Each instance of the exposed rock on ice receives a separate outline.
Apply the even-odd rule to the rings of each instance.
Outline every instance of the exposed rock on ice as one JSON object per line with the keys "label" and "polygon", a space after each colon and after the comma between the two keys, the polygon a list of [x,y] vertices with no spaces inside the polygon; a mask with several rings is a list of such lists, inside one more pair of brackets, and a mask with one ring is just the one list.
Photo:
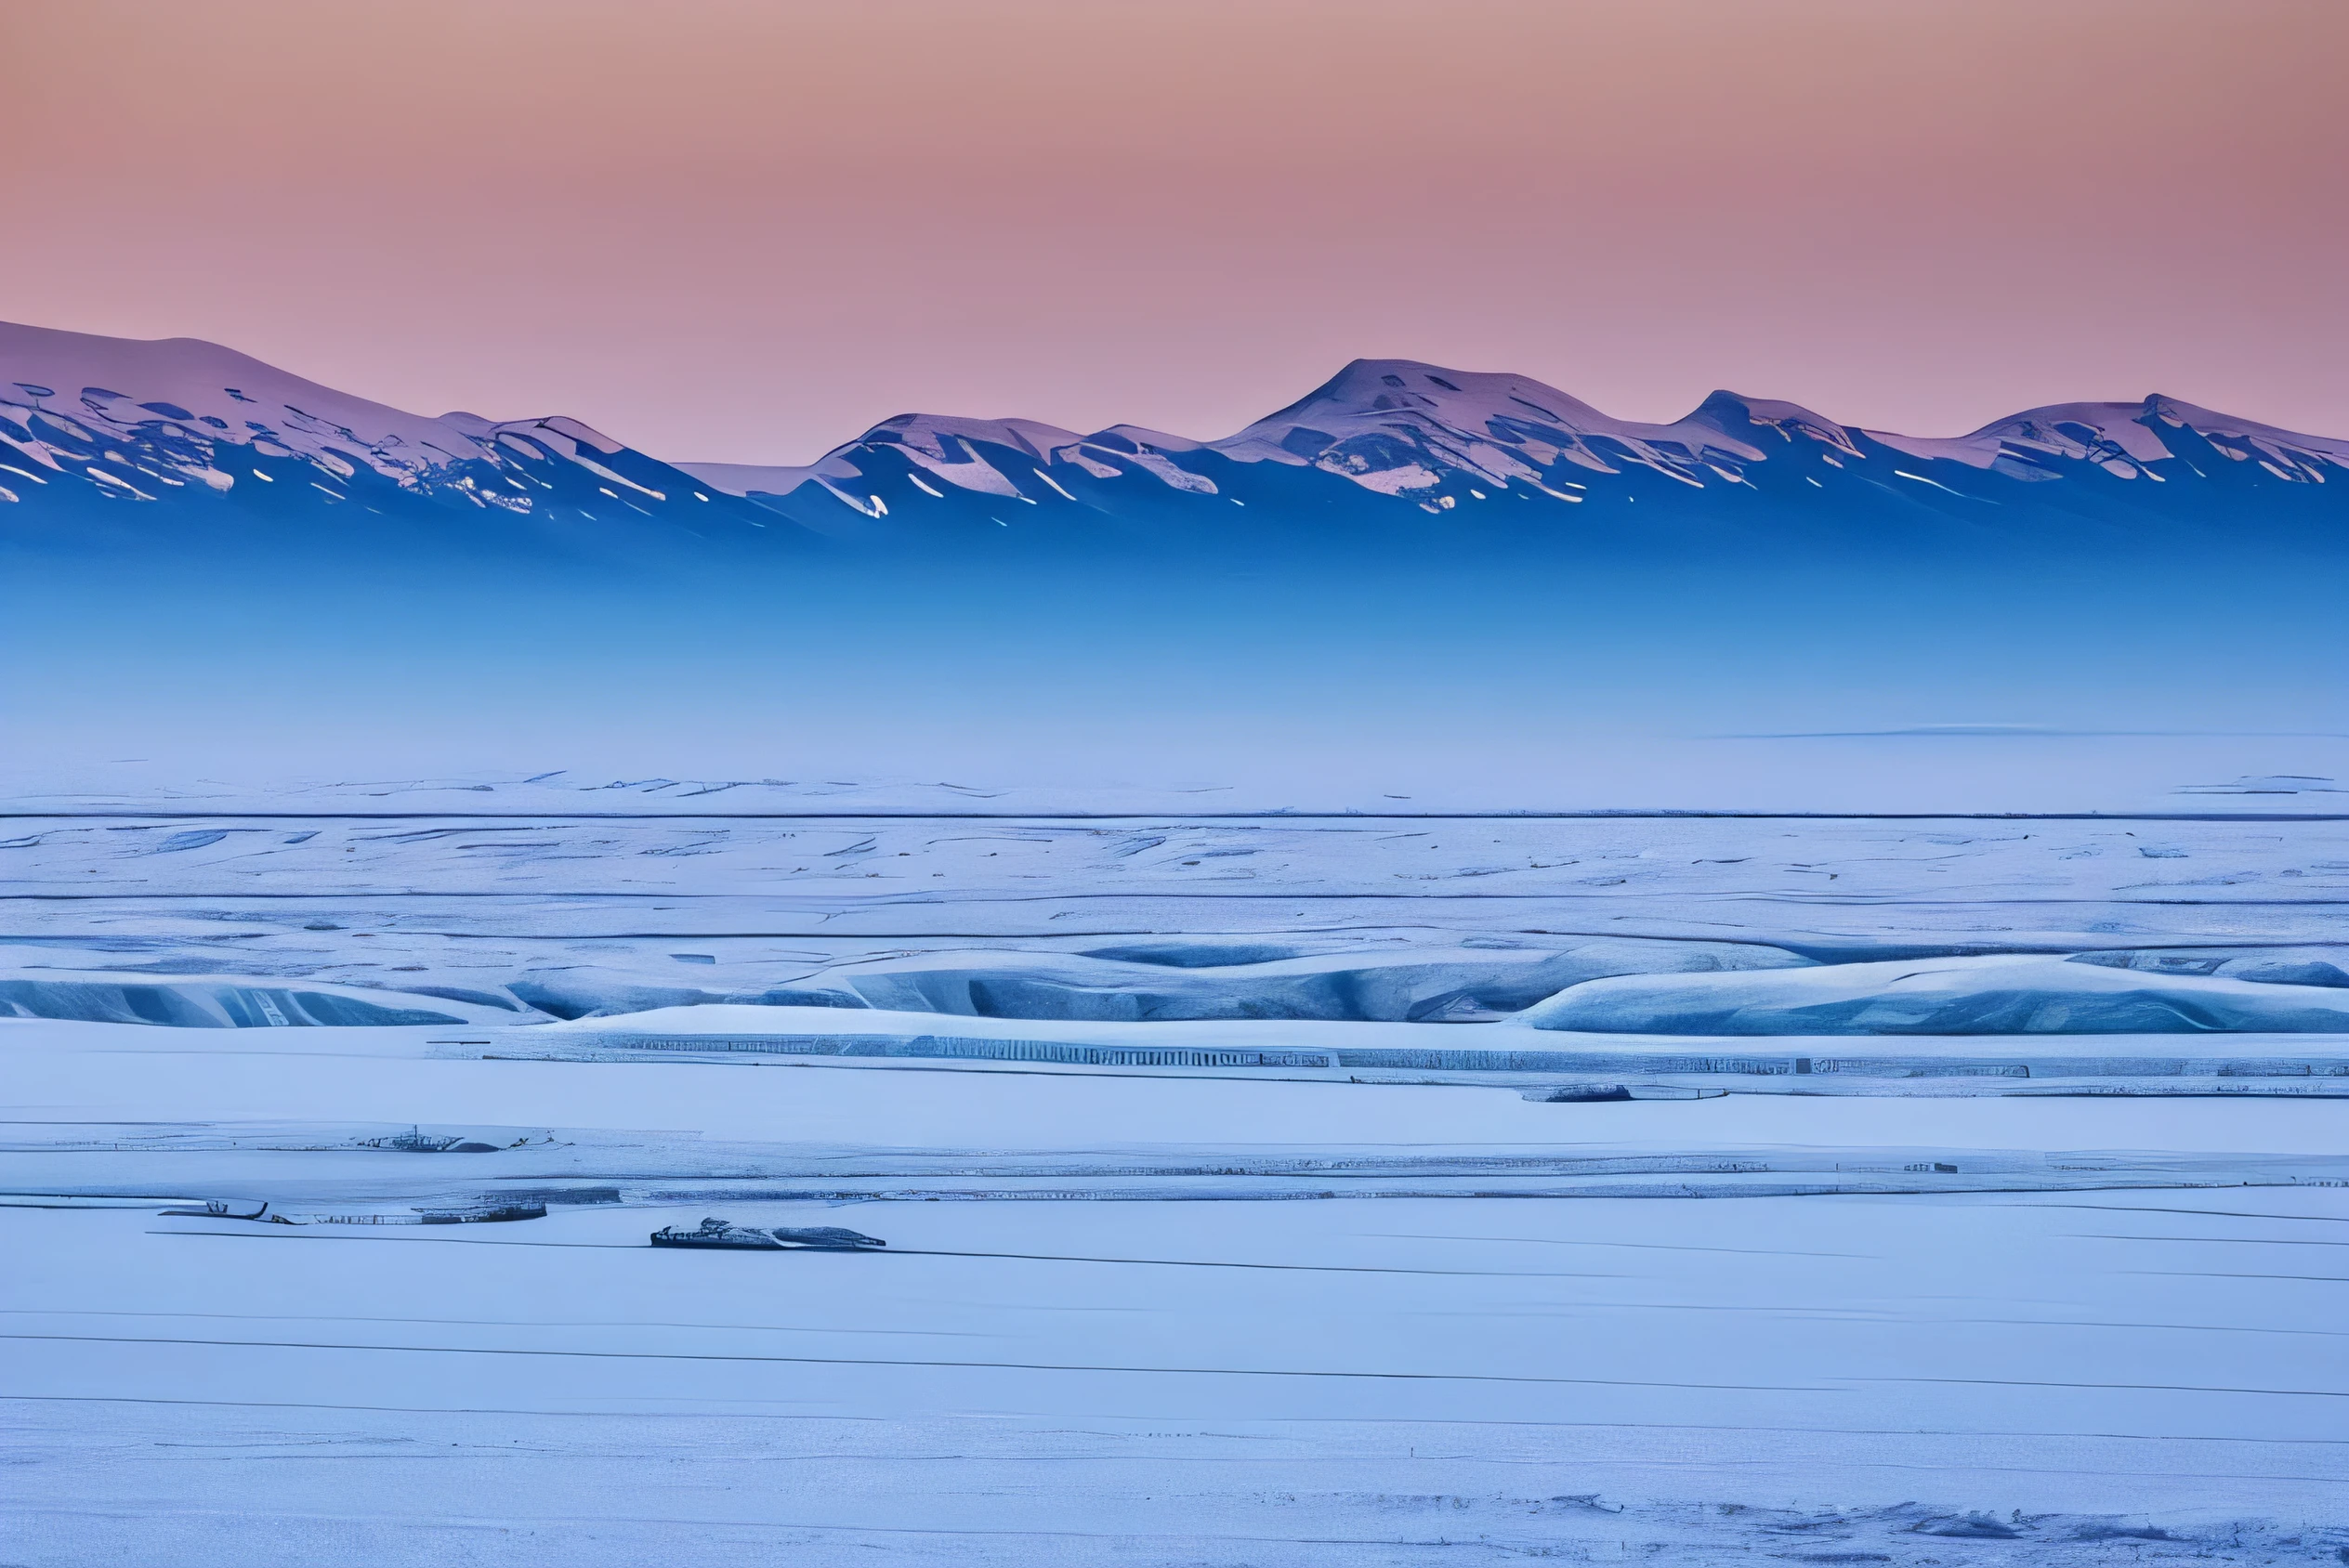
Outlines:
{"label": "exposed rock on ice", "polygon": [[1539,1029],[1676,1035],[1941,1035],[2349,1031],[2349,999],[2310,987],[2112,968],[2054,958],[2000,956],[1868,962],[1777,973],[1617,976],[1576,985],[1520,1014],[1517,1021]]}

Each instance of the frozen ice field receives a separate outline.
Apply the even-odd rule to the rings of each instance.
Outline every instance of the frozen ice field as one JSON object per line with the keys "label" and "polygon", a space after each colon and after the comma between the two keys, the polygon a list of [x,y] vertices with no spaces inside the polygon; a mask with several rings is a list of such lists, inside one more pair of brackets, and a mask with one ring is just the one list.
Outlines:
{"label": "frozen ice field", "polygon": [[[2349,1549],[2342,1249],[2349,1241],[2349,1036],[2323,1026],[2342,1001],[2349,824],[2308,821],[385,817],[59,814],[7,828],[0,1374],[10,1482],[0,1562],[295,1564],[1801,1562],[2318,1562]],[[890,1242],[869,1254],[656,1250],[647,1234],[716,1214],[751,1226],[846,1224]],[[1602,1030],[1542,1020],[1578,994],[1611,1008]],[[1706,1007],[1728,1033],[1674,1028]]]}
{"label": "frozen ice field", "polygon": [[[0,842],[0,973],[18,1013],[135,1019],[137,1005],[59,990],[82,979],[181,990],[216,1025],[198,975],[365,987],[384,1007],[437,1010],[440,1021],[541,1021],[706,1001],[760,1001],[1042,1018],[1495,1021],[1583,981],[1645,973],[1723,974],[1698,987],[1769,987],[1778,1002],[1871,977],[1781,973],[1888,960],[2091,958],[2086,965],[1994,972],[1986,985],[2108,992],[2114,975],[2217,1009],[2169,1027],[2328,1031],[2349,987],[2349,821],[2331,819],[1251,817],[1243,818],[860,815],[719,816],[712,804],[595,798],[590,815],[466,816],[419,809],[415,794],[322,812],[18,815]],[[2061,1019],[1908,1025],[1912,1032],[2146,1031],[2147,1013],[2092,1001]],[[1616,1005],[1596,1027],[1665,1033],[1706,996],[1651,990],[1643,1013]],[[1809,1033],[1798,1017],[1725,1032]]]}

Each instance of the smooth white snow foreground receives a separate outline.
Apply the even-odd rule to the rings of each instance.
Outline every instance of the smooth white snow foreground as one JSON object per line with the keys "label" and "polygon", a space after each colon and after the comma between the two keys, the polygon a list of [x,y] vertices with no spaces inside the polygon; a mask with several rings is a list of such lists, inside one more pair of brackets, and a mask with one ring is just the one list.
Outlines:
{"label": "smooth white snow foreground", "polygon": [[[553,1207],[542,1222],[425,1229],[164,1220],[143,1209],[0,1208],[0,1409],[12,1480],[0,1561],[14,1563],[607,1565],[897,1562],[1329,1565],[1563,1561],[2124,1563],[2329,1561],[2349,1541],[2340,1301],[2349,1188],[1660,1200],[1451,1197],[1348,1202],[971,1201]],[[681,1162],[702,1143],[991,1150],[1000,1158],[1179,1143],[1232,1150],[1819,1148],[2165,1151],[2349,1156],[2349,1122],[2321,1099],[1757,1098],[1546,1105],[1502,1090],[1033,1071],[470,1059],[432,1053],[432,1027],[193,1030],[22,1021],[0,1024],[9,1133],[103,1143],[125,1122],[440,1123],[580,1130],[673,1128]],[[715,1211],[762,1225],[846,1223],[892,1243],[882,1255],[715,1254],[651,1250],[646,1233]],[[44,1154],[52,1183],[79,1157],[118,1174],[140,1156]],[[509,1156],[374,1155],[387,1169]]]}

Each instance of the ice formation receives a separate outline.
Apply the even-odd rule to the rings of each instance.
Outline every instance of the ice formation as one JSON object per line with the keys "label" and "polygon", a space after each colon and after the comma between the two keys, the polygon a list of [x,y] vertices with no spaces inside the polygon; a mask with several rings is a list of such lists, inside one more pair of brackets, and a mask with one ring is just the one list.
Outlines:
{"label": "ice formation", "polygon": [[1810,961],[1778,949],[1725,943],[1616,941],[1582,944],[1561,951],[1451,947],[1336,953],[1251,962],[1179,967],[1105,957],[993,951],[933,953],[834,966],[794,983],[786,994],[795,1002],[988,1016],[1119,1020],[1243,1018],[1293,1018],[1412,1021],[1488,1019],[1512,1013],[1575,981],[1626,972],[1765,968]]}
{"label": "ice formation", "polygon": [[1623,976],[1575,986],[1520,1014],[1518,1021],[1538,1029],[1692,1036],[1847,1035],[2188,1034],[2208,1031],[2349,1033],[2349,1000],[2318,984],[2284,984],[2031,957],[1950,957],[1831,966],[1791,973],[1686,976]]}
{"label": "ice formation", "polygon": [[[775,817],[773,807],[810,797],[758,788],[628,791],[639,817],[609,815],[614,792],[539,783],[466,791],[484,815],[449,814],[449,790],[256,799],[240,814],[20,817],[0,852],[22,910],[0,948],[0,1014],[246,1027],[401,1021],[520,1025],[715,1005],[1146,1025],[1220,1020],[1430,1025],[1466,1043],[1501,1021],[1604,1034],[2043,1035],[2333,1032],[2349,1004],[2349,956],[2324,920],[2349,864],[2349,827],[2320,814],[2300,821],[1896,821],[1657,817],[1084,817],[921,816],[889,794],[874,817]],[[391,802],[395,820],[346,812]],[[544,815],[588,801],[591,816]]]}

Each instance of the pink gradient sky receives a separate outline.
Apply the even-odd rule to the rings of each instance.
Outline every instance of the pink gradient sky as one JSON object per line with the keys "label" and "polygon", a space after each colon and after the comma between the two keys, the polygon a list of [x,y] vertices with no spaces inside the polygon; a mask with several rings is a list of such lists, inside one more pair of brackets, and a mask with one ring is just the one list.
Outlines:
{"label": "pink gradient sky", "polygon": [[7,2],[0,72],[0,317],[96,333],[214,338],[335,385],[424,412],[571,413],[669,458],[793,463],[907,409],[1224,434],[1301,394],[1351,357],[1393,355],[1533,374],[1627,417],[1676,417],[1714,385],[1798,399],[1854,424],[1950,434],[2037,401],[2167,393],[2294,427],[2348,435],[2349,7],[2339,0],[1713,0],[1120,4],[1117,0],[869,0],[869,4],[321,3]]}

